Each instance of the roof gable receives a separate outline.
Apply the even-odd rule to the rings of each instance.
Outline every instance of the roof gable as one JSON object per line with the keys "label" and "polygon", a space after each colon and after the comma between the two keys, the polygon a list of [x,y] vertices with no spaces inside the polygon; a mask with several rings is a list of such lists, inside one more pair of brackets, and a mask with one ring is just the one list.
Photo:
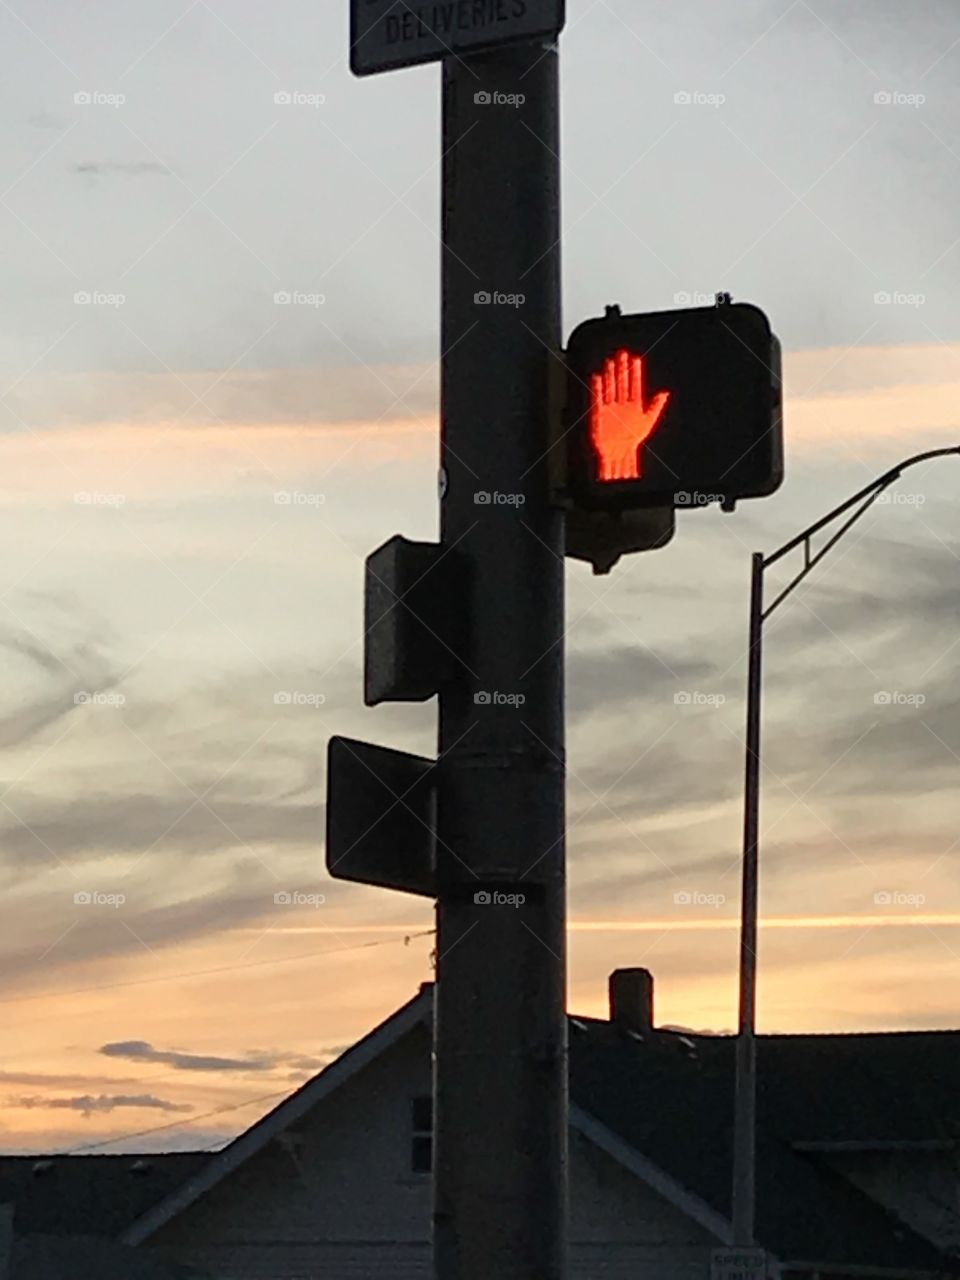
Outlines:
{"label": "roof gable", "polygon": [[[864,1086],[863,1073],[853,1069],[857,1056],[847,1065],[852,1077],[841,1085],[837,1080],[837,1057],[849,1053],[848,1037],[836,1037],[833,1046],[817,1045],[812,1066],[805,1041],[823,1037],[764,1037],[758,1046],[757,1239],[784,1262],[800,1260],[921,1272],[957,1270],[935,1247],[814,1156],[793,1148],[795,1134],[817,1125],[824,1110],[831,1114],[833,1090],[841,1097]],[[604,1022],[575,1020],[570,1032],[570,1099],[655,1163],[724,1219],[730,1215],[735,1038],[698,1036],[653,1030],[638,1035]],[[797,1042],[799,1069],[791,1068],[790,1041]]]}
{"label": "roof gable", "polygon": [[[758,1239],[777,1257],[825,1264],[873,1266],[885,1272],[929,1274],[959,1269],[925,1240],[842,1177],[793,1144],[826,1126],[832,1132],[848,1132],[851,1124],[837,1122],[834,1113],[843,1098],[865,1092],[864,1079],[880,1080],[874,1096],[886,1099],[920,1049],[901,1042],[890,1048],[891,1037],[783,1037],[761,1037],[758,1049]],[[569,1019],[571,1124],[724,1244],[730,1241],[730,1189],[734,1038],[655,1030],[639,1034],[596,1019]],[[121,1239],[137,1245],[174,1218],[415,1027],[431,1021],[433,989],[427,983],[414,998],[128,1226]],[[906,1127],[920,1134],[930,1121],[918,1110]],[[953,1080],[953,1059],[940,1057],[936,1070]],[[867,1132],[871,1110],[867,1105],[852,1128]],[[943,1047],[957,1050],[960,1036],[951,1032]]]}
{"label": "roof gable", "polygon": [[417,996],[402,1007],[224,1149],[212,1157],[209,1164],[163,1200],[153,1206],[123,1232],[122,1241],[138,1245],[255,1154],[413,1028],[429,1020],[432,1012],[432,992],[426,983]]}

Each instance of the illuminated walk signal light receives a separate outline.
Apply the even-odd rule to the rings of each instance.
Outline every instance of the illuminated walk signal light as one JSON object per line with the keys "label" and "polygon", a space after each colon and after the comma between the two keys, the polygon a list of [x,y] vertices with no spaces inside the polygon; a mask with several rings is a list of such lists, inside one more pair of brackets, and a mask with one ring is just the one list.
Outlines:
{"label": "illuminated walk signal light", "polygon": [[648,506],[695,507],[717,501],[729,509],[740,498],[767,496],[782,483],[783,469],[780,347],[763,312],[750,304],[724,304],[711,307],[624,316],[610,307],[606,316],[583,323],[571,334],[566,355],[567,394],[564,424],[566,502],[579,509],[620,510]]}
{"label": "illuminated walk signal light", "polygon": [[590,375],[589,398],[589,441],[596,460],[598,479],[603,483],[641,479],[643,474],[642,458],[645,446],[660,425],[671,394],[669,390],[661,390],[648,401],[644,390],[644,356],[622,347],[605,358],[601,370]]}

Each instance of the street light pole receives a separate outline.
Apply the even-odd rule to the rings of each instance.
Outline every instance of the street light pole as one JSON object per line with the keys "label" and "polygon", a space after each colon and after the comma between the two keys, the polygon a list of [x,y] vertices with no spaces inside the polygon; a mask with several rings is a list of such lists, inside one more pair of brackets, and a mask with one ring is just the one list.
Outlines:
{"label": "street light pole", "polygon": [[[756,1029],[761,701],[762,687],[762,643],[764,622],[889,486],[898,481],[905,469],[939,457],[960,455],[960,445],[913,455],[866,486],[770,554],[754,553],[752,558],[747,699],[738,1033],[735,1068],[732,1203],[733,1243],[740,1248],[754,1244],[756,1197]],[[764,605],[763,571],[801,545],[804,551],[803,566],[768,606]],[[852,508],[852,513],[814,554],[811,544],[812,538]]]}
{"label": "street light pole", "polygon": [[733,1214],[734,1242],[739,1245],[752,1245],[754,1236],[755,1170],[756,985],[758,894],[758,848],[762,663],[763,585],[764,556],[755,552],[752,557],[751,577],[746,741],[739,993],[739,1018],[737,1047],[734,1152]]}

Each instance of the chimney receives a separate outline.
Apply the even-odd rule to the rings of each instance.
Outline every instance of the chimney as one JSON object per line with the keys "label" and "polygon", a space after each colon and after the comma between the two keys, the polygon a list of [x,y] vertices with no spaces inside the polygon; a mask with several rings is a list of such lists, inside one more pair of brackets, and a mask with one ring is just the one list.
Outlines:
{"label": "chimney", "polygon": [[644,968],[626,968],[613,971],[609,978],[609,997],[610,1021],[624,1029],[642,1034],[653,1029],[653,977],[650,971]]}

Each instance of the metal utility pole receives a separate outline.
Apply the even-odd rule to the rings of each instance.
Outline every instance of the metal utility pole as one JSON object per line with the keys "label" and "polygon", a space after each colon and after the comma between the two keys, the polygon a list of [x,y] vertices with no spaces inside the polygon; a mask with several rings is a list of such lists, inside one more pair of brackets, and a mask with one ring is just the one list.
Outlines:
{"label": "metal utility pole", "polygon": [[[756,1195],[756,1005],[757,975],[761,700],[763,624],[883,493],[901,478],[903,470],[934,459],[960,454],[960,445],[914,454],[870,483],[770,554],[753,553],[750,604],[742,879],[741,935],[739,985],[739,1025],[735,1069],[732,1211],[734,1245],[744,1247],[754,1243]],[[804,563],[767,606],[764,602],[764,571],[802,546]],[[812,539],[843,516],[847,517],[815,552]]]}
{"label": "metal utility pole", "polygon": [[762,667],[763,584],[764,556],[756,552],[752,557],[749,635],[741,923],[739,985],[739,1020],[736,1053],[736,1079],[732,1215],[735,1246],[753,1245],[755,1225],[756,1033],[756,972],[757,956],[759,785]]}
{"label": "metal utility pole", "polygon": [[558,54],[553,44],[526,44],[444,61],[441,373],[441,548],[456,552],[466,567],[468,632],[462,681],[441,690],[436,841],[438,956],[435,1025],[434,1251],[436,1280],[562,1280],[566,1273],[567,1082],[566,1078],[562,514],[549,504],[548,467],[551,385],[560,351],[560,278]]}

